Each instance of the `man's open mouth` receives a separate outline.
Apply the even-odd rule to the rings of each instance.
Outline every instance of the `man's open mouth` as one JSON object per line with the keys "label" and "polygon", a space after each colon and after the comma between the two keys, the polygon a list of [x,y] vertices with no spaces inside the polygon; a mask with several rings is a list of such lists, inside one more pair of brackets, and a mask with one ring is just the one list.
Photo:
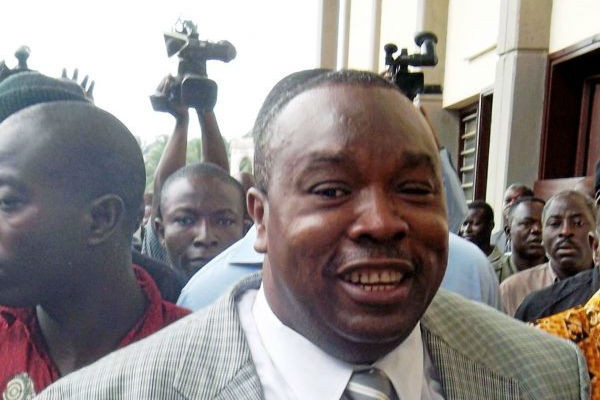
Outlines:
{"label": "man's open mouth", "polygon": [[379,270],[370,270],[356,270],[342,275],[341,278],[345,281],[354,285],[361,286],[363,290],[370,291],[383,291],[392,290],[401,283],[404,277],[403,273],[392,269],[386,270],[387,269]]}

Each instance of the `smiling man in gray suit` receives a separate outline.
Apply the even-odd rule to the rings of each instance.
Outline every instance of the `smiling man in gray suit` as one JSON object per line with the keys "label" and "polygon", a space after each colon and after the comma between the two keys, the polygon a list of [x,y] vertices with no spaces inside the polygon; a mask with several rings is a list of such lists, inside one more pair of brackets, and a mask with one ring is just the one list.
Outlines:
{"label": "smiling man in gray suit", "polygon": [[272,90],[258,116],[254,131],[256,143],[255,164],[257,186],[248,192],[248,206],[257,228],[256,250],[265,253],[262,278],[257,275],[245,279],[219,301],[151,337],[59,381],[42,394],[39,399],[325,399],[587,399],[588,381],[585,363],[575,346],[526,326],[491,309],[438,289],[446,266],[448,232],[439,160],[432,134],[419,112],[396,88],[374,74],[354,71],[305,71],[288,76]]}

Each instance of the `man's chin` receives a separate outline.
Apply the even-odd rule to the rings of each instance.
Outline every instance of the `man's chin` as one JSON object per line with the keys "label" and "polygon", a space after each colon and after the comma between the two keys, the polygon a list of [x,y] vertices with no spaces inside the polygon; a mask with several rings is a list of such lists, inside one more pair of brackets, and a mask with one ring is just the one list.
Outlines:
{"label": "man's chin", "polygon": [[197,260],[195,260],[185,265],[183,269],[188,276],[190,278],[207,264],[207,263],[212,259],[208,258],[207,259]]}

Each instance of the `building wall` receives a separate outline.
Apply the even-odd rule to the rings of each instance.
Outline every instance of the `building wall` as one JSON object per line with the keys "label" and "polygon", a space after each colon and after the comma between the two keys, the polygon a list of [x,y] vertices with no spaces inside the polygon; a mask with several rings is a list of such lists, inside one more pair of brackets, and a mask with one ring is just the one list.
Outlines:
{"label": "building wall", "polygon": [[443,99],[443,107],[459,108],[475,100],[483,89],[493,85],[495,76],[496,65],[498,57],[495,50],[497,42],[500,5],[500,0],[449,0],[444,88]]}
{"label": "building wall", "polygon": [[600,33],[600,1],[596,0],[554,0],[552,7],[549,52],[552,53],[570,46],[590,37]]}

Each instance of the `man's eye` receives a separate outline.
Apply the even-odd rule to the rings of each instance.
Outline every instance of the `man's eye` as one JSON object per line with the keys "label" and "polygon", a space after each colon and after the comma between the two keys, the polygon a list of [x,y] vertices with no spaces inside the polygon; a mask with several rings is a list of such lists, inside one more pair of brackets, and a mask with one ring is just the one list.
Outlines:
{"label": "man's eye", "polygon": [[402,194],[418,196],[423,196],[431,194],[433,191],[431,187],[427,185],[401,185],[398,190]]}
{"label": "man's eye", "polygon": [[218,226],[229,226],[233,225],[235,221],[233,219],[227,218],[220,218],[216,221]]}
{"label": "man's eye", "polygon": [[314,193],[320,196],[331,198],[338,198],[348,194],[348,191],[337,188],[329,188],[325,189],[322,189],[314,191]]}
{"label": "man's eye", "polygon": [[186,226],[192,225],[194,222],[194,220],[190,217],[176,217],[174,220],[175,223],[179,225]]}
{"label": "man's eye", "polygon": [[311,190],[311,193],[321,197],[330,198],[339,198],[349,194],[351,190],[341,186],[319,185]]}
{"label": "man's eye", "polygon": [[18,209],[23,203],[20,199],[16,198],[9,197],[0,199],[0,210],[7,212],[14,211]]}

